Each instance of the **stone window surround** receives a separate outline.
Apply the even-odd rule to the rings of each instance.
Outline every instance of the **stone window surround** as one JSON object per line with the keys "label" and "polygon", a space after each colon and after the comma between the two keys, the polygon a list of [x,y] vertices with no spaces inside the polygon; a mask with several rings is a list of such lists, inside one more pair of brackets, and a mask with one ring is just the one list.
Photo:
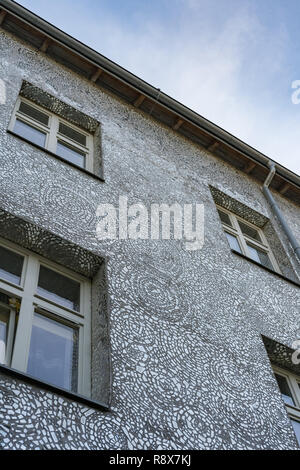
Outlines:
{"label": "stone window surround", "polygon": [[[32,330],[36,314],[41,315],[43,319],[49,318],[61,326],[70,326],[78,332],[78,356],[76,388],[76,392],[89,397],[91,393],[90,387],[91,381],[90,370],[91,348],[90,344],[91,338],[91,300],[90,296],[91,284],[89,280],[61,266],[20,247],[0,238],[0,247],[6,249],[12,254],[21,255],[22,261],[19,283],[14,282],[1,276],[0,286],[7,295],[20,301],[18,326],[13,347],[12,347],[15,325],[11,329],[9,320],[7,344],[11,343],[10,354],[5,359],[5,365],[26,373],[30,354]],[[69,280],[76,282],[80,295],[80,300],[76,309],[62,303],[38,290],[40,271],[41,267],[49,270],[54,274],[58,274]]]}
{"label": "stone window surround", "polygon": [[294,406],[290,405],[286,403],[287,410],[290,417],[295,417],[297,421],[300,421],[300,375],[292,373],[291,372],[273,365],[273,372],[283,377],[287,380],[288,386],[292,394],[292,397],[294,402]]}
{"label": "stone window surround", "polygon": [[66,160],[55,153],[19,135],[9,128],[7,132],[22,140],[47,153],[65,163],[103,182],[104,182],[103,173],[103,168],[101,142],[101,127],[99,122],[93,118],[85,114],[38,87],[24,80],[23,80],[19,94],[19,98],[22,97],[39,106],[49,112],[58,116],[72,124],[79,127],[89,133],[93,135],[93,170],[91,171],[80,167]]}
{"label": "stone window surround", "polygon": [[232,252],[270,272],[290,282],[299,287],[300,285],[299,276],[291,262],[285,248],[284,248],[280,239],[269,218],[253,209],[217,188],[209,185],[210,191],[215,205],[219,206],[231,212],[241,218],[249,222],[262,230],[275,257],[280,269],[281,273],[264,266],[248,257],[232,249]]}
{"label": "stone window surround", "polygon": [[[229,211],[220,206],[217,206],[218,211],[228,216],[230,220],[230,225],[228,225],[224,222],[222,222],[224,232],[234,236],[237,241],[242,254],[244,254],[246,258],[250,258],[249,247],[251,245],[263,252],[267,255],[270,265],[269,269],[281,274],[279,267],[270,247],[267,239],[262,229],[246,221],[232,212]],[[254,240],[243,232],[240,226],[241,221],[245,226],[255,230],[258,236],[259,240],[257,239]],[[262,263],[258,263],[265,267],[267,266]]]}
{"label": "stone window surround", "polygon": [[[296,421],[300,421],[300,410],[299,406],[300,402],[300,391],[295,388],[295,380],[300,384],[300,364],[295,364],[292,357],[295,352],[295,350],[266,336],[262,335],[261,336],[272,370],[273,374],[276,373],[285,377],[289,386],[292,391],[296,405],[294,407],[283,402],[289,418]],[[277,381],[274,374],[274,381],[275,381],[279,392]]]}
{"label": "stone window surround", "polygon": [[80,402],[85,403],[103,410],[109,409],[111,398],[111,373],[109,331],[109,310],[107,288],[106,259],[88,250],[62,238],[26,220],[0,209],[0,237],[18,245],[82,275],[92,280],[92,343],[91,366],[91,399],[43,382],[28,375],[5,366],[0,366],[1,373],[11,375],[31,384],[36,385]]}

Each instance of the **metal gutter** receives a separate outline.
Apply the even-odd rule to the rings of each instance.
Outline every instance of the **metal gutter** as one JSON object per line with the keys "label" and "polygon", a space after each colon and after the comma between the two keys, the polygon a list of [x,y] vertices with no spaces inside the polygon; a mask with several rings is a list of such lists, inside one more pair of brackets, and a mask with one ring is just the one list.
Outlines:
{"label": "metal gutter", "polygon": [[[149,84],[86,45],[70,36],[12,0],[0,0],[0,7],[41,32],[50,39],[54,40],[86,60],[93,65],[103,70],[137,91],[178,116],[203,130],[217,140],[248,157],[254,162],[268,169],[268,157],[205,118],[166,94],[162,92],[158,95],[158,89]],[[292,184],[300,188],[300,176],[277,163],[277,174]]]}
{"label": "metal gutter", "polygon": [[288,238],[298,259],[300,260],[300,245],[293,234],[283,215],[278,206],[274,198],[269,189],[269,186],[276,172],[276,167],[274,161],[269,161],[268,164],[270,171],[264,183],[262,190],[267,199],[271,206],[272,210],[278,218],[286,235]]}

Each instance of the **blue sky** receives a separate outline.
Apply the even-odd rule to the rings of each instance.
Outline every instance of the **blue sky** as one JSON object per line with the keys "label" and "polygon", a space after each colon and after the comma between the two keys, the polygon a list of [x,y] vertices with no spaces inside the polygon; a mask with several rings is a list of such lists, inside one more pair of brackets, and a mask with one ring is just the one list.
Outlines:
{"label": "blue sky", "polygon": [[296,173],[300,174],[300,104],[293,104],[291,98],[293,91],[291,85],[294,80],[300,80],[300,0],[93,0],[19,0],[19,3],[145,80],[225,129]]}

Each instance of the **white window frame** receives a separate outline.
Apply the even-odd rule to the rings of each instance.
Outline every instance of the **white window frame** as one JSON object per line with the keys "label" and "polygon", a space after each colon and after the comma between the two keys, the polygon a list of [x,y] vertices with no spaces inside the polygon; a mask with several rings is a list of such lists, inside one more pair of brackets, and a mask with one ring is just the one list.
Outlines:
{"label": "white window frame", "polygon": [[[11,314],[8,329],[8,341],[5,365],[22,372],[26,373],[29,354],[32,326],[35,311],[62,323],[79,329],[78,362],[78,374],[77,393],[89,397],[91,393],[91,282],[84,277],[64,267],[18,246],[0,238],[0,245],[9,250],[23,256],[24,260],[20,284],[15,284],[0,277],[0,291],[14,300],[10,304]],[[80,284],[80,305],[78,312],[64,306],[37,293],[39,270],[41,265],[75,281]],[[16,330],[13,351],[12,346],[16,313],[14,303],[15,298],[20,304],[18,323]]]}
{"label": "white window frame", "polygon": [[[296,421],[300,422],[300,386],[299,388],[300,382],[300,376],[292,373],[286,370],[276,366],[272,365],[273,372],[284,377],[287,381],[290,390],[295,404],[295,406],[285,403],[283,399],[282,399],[287,410],[288,416],[292,419]],[[279,387],[278,388],[281,394]],[[276,376],[275,379],[276,381]]]}
{"label": "white window frame", "polygon": [[[27,99],[19,96],[16,102],[11,120],[8,129],[12,132],[14,132],[15,123],[17,119],[25,123],[46,134],[45,146],[43,148],[55,154],[56,154],[57,142],[60,141],[68,146],[85,154],[85,162],[84,169],[93,172],[93,160],[94,142],[93,135],[78,127],[57,115],[41,107]],[[22,101],[27,104],[48,116],[49,120],[48,125],[44,124],[18,110]],[[86,137],[86,146],[83,145],[64,135],[59,132],[59,124],[62,123],[78,132]],[[66,158],[58,157],[70,163]],[[78,165],[73,164],[79,168],[83,168]]]}
{"label": "white window frame", "polygon": [[[262,229],[235,214],[219,205],[216,205],[217,209],[222,212],[228,215],[231,223],[231,226],[225,223],[220,219],[221,223],[223,227],[224,231],[236,237],[240,247],[242,253],[249,258],[252,259],[247,243],[260,250],[267,254],[274,271],[281,273],[279,266]],[[259,241],[243,233],[238,222],[239,220],[244,224],[257,231],[261,241]],[[263,264],[260,265],[264,266]]]}

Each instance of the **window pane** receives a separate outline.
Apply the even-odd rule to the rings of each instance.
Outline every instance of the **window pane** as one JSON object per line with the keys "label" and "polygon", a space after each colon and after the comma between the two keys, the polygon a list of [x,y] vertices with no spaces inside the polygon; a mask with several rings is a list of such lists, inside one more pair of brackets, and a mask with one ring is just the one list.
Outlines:
{"label": "window pane", "polygon": [[80,144],[85,146],[86,144],[86,136],[83,134],[68,126],[63,123],[60,122],[59,125],[59,132],[64,135],[72,139]]}
{"label": "window pane", "polygon": [[84,168],[85,164],[85,155],[84,153],[74,149],[59,141],[57,143],[57,148],[56,153],[63,158],[72,163],[80,167]]}
{"label": "window pane", "polygon": [[222,222],[223,223],[228,224],[226,225],[232,226],[229,215],[226,213],[218,209],[218,213]]}
{"label": "window pane", "polygon": [[20,255],[9,250],[1,246],[0,247],[0,277],[11,282],[15,284],[20,284],[22,271],[24,257]]}
{"label": "window pane", "polygon": [[229,232],[225,232],[230,245],[231,249],[233,249],[239,252],[240,253],[242,253],[237,237],[233,235],[228,233]]}
{"label": "window pane", "polygon": [[49,117],[48,115],[22,101],[21,102],[19,107],[19,111],[25,114],[42,123],[46,125],[48,125]]}
{"label": "window pane", "polygon": [[295,406],[294,400],[293,400],[291,392],[287,381],[285,377],[275,373],[275,376],[280,390],[282,395],[282,397],[285,403],[290,405]]}
{"label": "window pane", "polygon": [[299,444],[300,446],[300,422],[293,419],[291,419],[291,420],[294,430],[295,433]]}
{"label": "window pane", "polygon": [[0,364],[5,364],[5,361],[7,342],[8,329],[10,310],[2,306],[0,306]]}
{"label": "window pane", "polygon": [[68,326],[36,313],[34,315],[29,354],[27,373],[39,379],[68,390],[77,391],[78,363],[78,329]]}
{"label": "window pane", "polygon": [[247,243],[248,248],[250,257],[254,260],[266,267],[271,268],[269,269],[274,269],[270,261],[268,254],[263,251],[258,249],[259,248],[255,248]]}
{"label": "window pane", "polygon": [[40,266],[39,278],[37,292],[44,297],[72,310],[79,311],[80,307],[80,283],[74,281],[69,278],[43,266]]}
{"label": "window pane", "polygon": [[14,132],[27,139],[34,143],[43,147],[45,146],[46,137],[46,133],[43,132],[18,119],[15,121]]}
{"label": "window pane", "polygon": [[257,230],[250,226],[249,226],[238,220],[239,225],[243,234],[252,238],[260,242],[261,242],[261,239]]}

